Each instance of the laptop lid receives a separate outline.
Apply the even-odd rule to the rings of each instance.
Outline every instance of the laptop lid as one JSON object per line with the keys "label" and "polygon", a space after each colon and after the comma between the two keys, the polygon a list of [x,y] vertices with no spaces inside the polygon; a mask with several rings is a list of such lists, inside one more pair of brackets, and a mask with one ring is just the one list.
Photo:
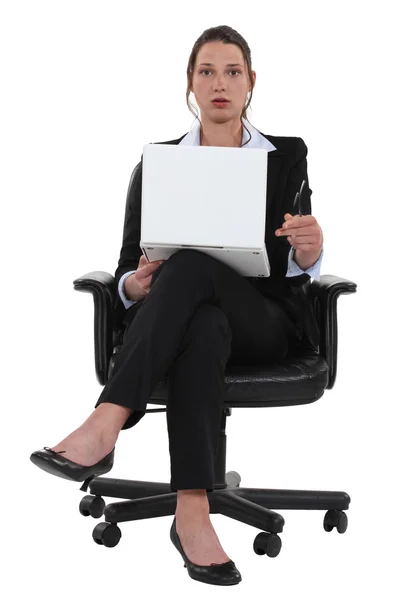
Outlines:
{"label": "laptop lid", "polygon": [[143,150],[141,244],[160,244],[173,246],[179,244],[209,247],[219,247],[259,249],[264,246],[265,232],[268,152],[262,148],[241,148],[206,146],[186,146],[163,144],[145,144]]}

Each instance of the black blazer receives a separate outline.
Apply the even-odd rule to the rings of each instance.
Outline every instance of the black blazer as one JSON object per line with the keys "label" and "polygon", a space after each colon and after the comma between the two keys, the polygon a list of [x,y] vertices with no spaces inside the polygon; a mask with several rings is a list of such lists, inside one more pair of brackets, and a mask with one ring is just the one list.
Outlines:
{"label": "black blazer", "polygon": [[[286,277],[288,256],[291,246],[286,236],[275,236],[275,230],[281,227],[284,222],[284,214],[288,212],[294,214],[293,203],[295,195],[300,188],[303,178],[306,182],[302,197],[303,214],[311,214],[311,190],[308,185],[307,164],[307,148],[303,140],[297,137],[280,137],[263,134],[277,149],[268,153],[267,213],[266,223],[265,240],[272,274],[267,278],[247,278],[263,295],[278,298],[289,315],[296,325],[298,338],[316,349],[319,343],[319,330],[312,306],[307,299],[303,285],[311,278],[306,274],[293,277]],[[119,281],[123,274],[131,270],[137,269],[142,252],[140,247],[142,172],[142,160],[133,171],[128,188],[122,246],[118,266],[115,273],[116,299],[114,310],[116,328],[121,327],[121,322],[126,322],[127,316],[136,311],[140,302],[126,310],[117,291]],[[167,144],[179,144],[185,135],[177,139],[158,143]]]}

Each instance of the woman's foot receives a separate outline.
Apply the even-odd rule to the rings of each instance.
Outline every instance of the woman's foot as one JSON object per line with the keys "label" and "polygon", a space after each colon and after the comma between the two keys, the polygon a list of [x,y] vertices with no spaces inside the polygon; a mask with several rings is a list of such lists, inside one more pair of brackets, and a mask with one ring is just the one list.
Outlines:
{"label": "woman's foot", "polygon": [[120,430],[132,412],[132,410],[122,406],[109,403],[101,403],[93,412],[84,423],[51,449],[57,452],[64,451],[61,456],[83,466],[92,466],[101,460],[112,451],[116,443]]}
{"label": "woman's foot", "polygon": [[220,543],[210,519],[208,498],[205,490],[178,490],[177,497],[176,522],[176,530],[183,549],[188,559],[196,565],[203,566],[208,566],[225,563],[231,560],[224,551]]}

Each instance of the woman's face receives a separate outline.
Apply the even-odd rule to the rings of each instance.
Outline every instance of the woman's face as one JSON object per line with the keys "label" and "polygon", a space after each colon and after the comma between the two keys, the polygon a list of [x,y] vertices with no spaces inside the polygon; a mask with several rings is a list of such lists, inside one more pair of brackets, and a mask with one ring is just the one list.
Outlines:
{"label": "woman's face", "polygon": [[[205,116],[210,120],[218,123],[236,119],[240,116],[247,99],[247,94],[250,90],[250,83],[247,73],[247,66],[240,48],[234,44],[226,44],[222,42],[208,42],[202,46],[198,53],[194,68],[191,90],[194,94],[201,113],[202,122]],[[229,100],[227,106],[220,108],[211,101],[217,97],[223,97]],[[256,74],[252,70],[252,76],[255,83]]]}

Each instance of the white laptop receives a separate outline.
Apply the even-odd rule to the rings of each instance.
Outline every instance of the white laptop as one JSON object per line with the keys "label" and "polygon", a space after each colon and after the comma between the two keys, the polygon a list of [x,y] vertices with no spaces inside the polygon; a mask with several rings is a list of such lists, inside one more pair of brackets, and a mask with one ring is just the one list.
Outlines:
{"label": "white laptop", "polygon": [[271,274],[265,243],[267,173],[268,152],[261,148],[247,148],[158,144],[146,144],[143,148],[141,233],[140,247],[149,262],[166,259],[177,251],[189,248],[199,250],[230,266],[241,275],[248,277],[267,277]]}

